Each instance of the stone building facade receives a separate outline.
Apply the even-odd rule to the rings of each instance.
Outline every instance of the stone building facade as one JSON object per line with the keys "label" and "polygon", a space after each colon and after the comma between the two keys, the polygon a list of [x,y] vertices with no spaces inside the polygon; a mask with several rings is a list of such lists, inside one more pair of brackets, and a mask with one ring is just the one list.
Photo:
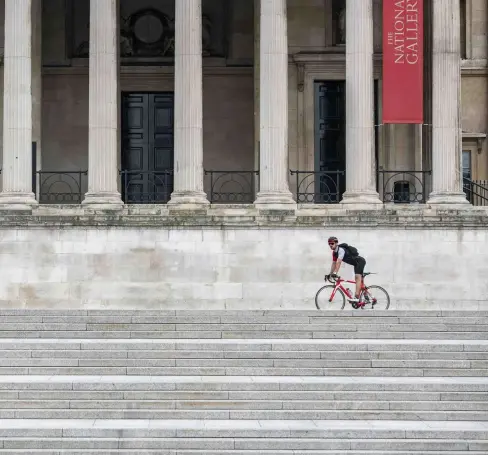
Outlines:
{"label": "stone building facade", "polygon": [[[0,97],[2,105],[0,218],[2,238],[0,264],[7,276],[0,288],[0,301],[6,305],[139,306],[177,305],[231,307],[297,306],[306,303],[320,282],[327,256],[317,246],[330,231],[358,245],[397,301],[405,305],[467,302],[466,291],[472,289],[475,308],[488,299],[484,277],[488,264],[484,248],[487,214],[488,147],[486,142],[488,91],[487,0],[425,0],[425,121],[423,125],[382,125],[382,0],[1,0],[0,5],[3,57]],[[474,277],[468,269],[457,275],[451,268],[460,251],[476,253],[479,266]],[[428,241],[421,265],[408,244]]]}
{"label": "stone building facade", "polygon": [[[180,16],[173,0],[95,2],[71,0],[33,0],[2,4],[0,9],[6,42],[24,43],[12,49],[4,46],[4,61],[20,62],[23,52],[31,52],[32,76],[5,75],[0,79],[19,83],[16,93],[4,86],[3,111],[16,108],[32,86],[32,123],[19,126],[20,118],[0,122],[8,129],[31,128],[36,151],[32,166],[38,171],[36,189],[41,202],[81,202],[87,193],[110,192],[118,202],[120,193],[125,202],[168,202],[176,184],[181,191],[199,191],[200,199],[215,202],[254,202],[261,184],[273,191],[292,191],[284,199],[302,202],[338,202],[357,190],[379,192],[383,201],[406,199],[424,203],[432,189],[432,173],[443,171],[434,168],[436,113],[460,106],[463,135],[463,173],[475,181],[488,179],[488,151],[485,139],[487,120],[487,78],[486,1],[425,2],[426,29],[425,44],[425,125],[381,125],[381,7],[381,0],[366,1],[364,6],[354,5],[347,14],[345,1],[311,0],[271,2],[208,0],[181,5]],[[454,51],[459,54],[461,103],[456,95],[457,86],[442,87],[442,72],[432,66],[436,55],[445,63],[447,54],[435,37],[451,36]],[[436,23],[435,8],[455,8],[455,22]],[[168,175],[176,165],[198,167],[195,175]],[[347,132],[346,111],[351,124],[366,128],[363,138]],[[196,115],[197,128],[194,139],[188,135],[189,115]],[[271,55],[264,65],[274,65],[260,77],[260,55]],[[459,172],[459,156],[453,157],[450,172]],[[265,137],[279,124],[281,138]],[[260,120],[260,112],[273,118],[273,126]],[[349,74],[346,69],[348,37],[351,47]],[[274,32],[260,37],[260,20],[268,21],[262,29]],[[12,74],[22,70],[20,65],[6,63]],[[6,157],[2,177],[7,179],[10,160]],[[24,186],[32,181],[25,163]],[[2,150],[13,144],[3,135]],[[12,93],[11,105],[5,103],[7,93]],[[32,20],[26,17],[32,3]],[[31,146],[23,159],[30,160]],[[89,125],[98,132],[90,136]],[[367,28],[356,27],[364,22]]]}

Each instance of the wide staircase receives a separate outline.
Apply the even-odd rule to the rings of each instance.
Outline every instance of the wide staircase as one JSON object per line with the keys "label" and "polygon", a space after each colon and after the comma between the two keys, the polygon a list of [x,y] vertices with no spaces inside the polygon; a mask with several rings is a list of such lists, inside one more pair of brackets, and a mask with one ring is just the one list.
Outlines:
{"label": "wide staircase", "polygon": [[388,455],[488,454],[488,312],[417,312],[237,311],[42,311],[0,310],[0,454],[61,455],[157,454],[162,455]]}

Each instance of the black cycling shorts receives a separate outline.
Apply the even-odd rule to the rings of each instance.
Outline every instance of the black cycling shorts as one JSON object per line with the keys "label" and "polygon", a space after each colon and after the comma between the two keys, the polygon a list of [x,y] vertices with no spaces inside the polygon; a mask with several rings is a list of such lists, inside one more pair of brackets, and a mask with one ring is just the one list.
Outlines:
{"label": "black cycling shorts", "polygon": [[364,258],[359,256],[359,257],[356,258],[356,263],[354,266],[354,273],[357,275],[362,275],[364,272],[366,261]]}

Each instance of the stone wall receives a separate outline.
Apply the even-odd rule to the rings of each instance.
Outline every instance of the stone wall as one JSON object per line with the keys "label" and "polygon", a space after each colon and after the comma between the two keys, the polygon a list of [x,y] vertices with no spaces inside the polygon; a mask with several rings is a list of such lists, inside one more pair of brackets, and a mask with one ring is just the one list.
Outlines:
{"label": "stone wall", "polygon": [[[253,79],[251,70],[241,69],[236,72],[223,69],[206,69],[203,82],[204,112],[203,120],[204,148],[204,165],[205,169],[228,170],[252,170],[254,157],[253,144]],[[88,166],[88,76],[86,67],[73,70],[53,69],[43,77],[43,145],[44,151],[42,159],[43,170],[86,170]],[[121,91],[173,91],[173,76],[171,72],[144,73],[128,70],[121,74]],[[207,183],[205,190],[210,191]]]}
{"label": "stone wall", "polygon": [[[126,207],[124,213],[107,215],[39,209],[31,215],[0,215],[0,267],[2,271],[0,286],[0,307],[57,308],[201,308],[262,309],[279,308],[314,309],[314,294],[323,283],[323,275],[330,270],[331,254],[326,242],[328,235],[336,235],[342,241],[355,245],[367,260],[367,270],[378,274],[368,278],[369,283],[383,285],[392,295],[392,308],[443,308],[472,309],[488,307],[487,211],[442,212],[423,209],[402,212],[383,210],[376,213],[350,213],[343,211],[313,213],[301,210],[297,216],[259,216],[250,209],[241,212],[212,209],[206,215],[176,218],[162,209]],[[344,276],[351,277],[350,267]]]}

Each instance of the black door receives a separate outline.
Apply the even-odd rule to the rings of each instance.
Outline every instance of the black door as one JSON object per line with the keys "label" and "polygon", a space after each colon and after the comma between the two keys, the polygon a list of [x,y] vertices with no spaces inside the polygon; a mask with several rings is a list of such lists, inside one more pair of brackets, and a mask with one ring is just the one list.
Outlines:
{"label": "black door", "polygon": [[122,99],[122,191],[125,203],[167,203],[173,190],[174,133],[174,102],[173,93],[124,93]]}
{"label": "black door", "polygon": [[345,81],[324,81],[315,84],[315,192],[314,203],[338,203],[342,199],[342,195],[345,191],[345,167],[346,163],[345,132]]}

